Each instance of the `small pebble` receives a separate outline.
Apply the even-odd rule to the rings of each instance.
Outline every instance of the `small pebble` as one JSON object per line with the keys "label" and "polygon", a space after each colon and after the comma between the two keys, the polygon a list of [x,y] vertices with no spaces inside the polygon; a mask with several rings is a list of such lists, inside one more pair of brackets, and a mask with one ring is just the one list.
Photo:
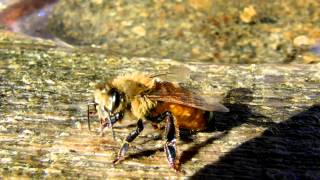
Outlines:
{"label": "small pebble", "polygon": [[65,132],[62,132],[62,134],[61,132],[59,136],[61,137],[65,137],[70,136],[70,134]]}
{"label": "small pebble", "polygon": [[145,28],[144,28],[141,26],[136,26],[132,28],[132,32],[139,36],[141,36],[141,37],[146,35],[146,31]]}
{"label": "small pebble", "polygon": [[313,44],[311,39],[310,39],[306,36],[304,35],[302,35],[297,37],[293,40],[293,44],[298,47],[306,45],[310,45]]}
{"label": "small pebble", "polygon": [[246,7],[240,15],[240,18],[243,22],[248,23],[252,22],[253,19],[257,14],[254,7],[251,5],[247,7]]}
{"label": "small pebble", "polygon": [[0,131],[3,132],[7,131],[7,128],[1,125],[0,127]]}

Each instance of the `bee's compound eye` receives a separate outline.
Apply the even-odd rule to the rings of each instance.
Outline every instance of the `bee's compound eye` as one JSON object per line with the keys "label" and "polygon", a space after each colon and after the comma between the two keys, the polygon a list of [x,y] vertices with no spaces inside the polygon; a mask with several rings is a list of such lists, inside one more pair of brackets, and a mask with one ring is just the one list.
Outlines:
{"label": "bee's compound eye", "polygon": [[109,107],[108,109],[112,112],[118,108],[122,100],[122,96],[121,95],[117,89],[114,88],[110,90],[109,93],[109,103],[110,101]]}

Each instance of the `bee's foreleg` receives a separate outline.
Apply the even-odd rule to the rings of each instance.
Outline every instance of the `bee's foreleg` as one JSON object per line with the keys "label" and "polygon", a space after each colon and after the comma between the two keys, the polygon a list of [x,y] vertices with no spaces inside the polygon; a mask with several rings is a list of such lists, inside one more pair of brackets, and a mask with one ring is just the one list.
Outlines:
{"label": "bee's foreleg", "polygon": [[116,113],[114,115],[110,116],[110,119],[111,125],[108,120],[106,120],[100,121],[101,125],[101,128],[102,130],[107,127],[110,127],[119,120],[123,118],[124,114],[123,112],[120,112]]}
{"label": "bee's foreleg", "polygon": [[124,157],[129,148],[129,144],[141,133],[144,128],[143,123],[141,119],[139,119],[137,123],[137,128],[133,131],[127,136],[118,153],[118,154],[117,158],[112,162],[115,163],[122,159]]}
{"label": "bee's foreleg", "polygon": [[174,170],[179,170],[178,164],[179,166],[179,164],[176,159],[177,155],[176,140],[176,136],[177,134],[174,121],[174,118],[170,111],[166,111],[168,112],[165,112],[164,120],[166,120],[166,126],[165,130],[166,140],[167,140],[164,146],[164,151],[165,149],[167,159],[170,166],[170,167],[176,169]]}
{"label": "bee's foreleg", "polygon": [[[106,118],[107,119],[100,119],[101,137],[102,136],[104,136],[104,130],[106,127],[110,127],[112,128],[113,124],[117,122],[119,120],[123,118],[124,114],[123,112],[119,112],[111,116],[110,117],[110,121]],[[114,133],[112,129],[113,136],[114,140],[115,138]],[[112,123],[110,125],[109,121],[110,122]]]}

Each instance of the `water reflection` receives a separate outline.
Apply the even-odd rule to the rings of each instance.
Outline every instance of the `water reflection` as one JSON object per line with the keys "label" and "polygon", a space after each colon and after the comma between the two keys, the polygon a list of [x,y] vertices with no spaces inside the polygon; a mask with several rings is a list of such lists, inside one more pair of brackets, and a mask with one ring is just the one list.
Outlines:
{"label": "water reflection", "polygon": [[310,51],[319,56],[320,56],[320,43],[317,44],[310,48]]}
{"label": "water reflection", "polygon": [[16,1],[16,4],[8,1],[4,0],[0,2],[5,8],[0,12],[0,24],[2,25],[7,29],[14,32],[20,33],[34,37],[49,38],[54,38],[47,30],[48,17],[49,17],[51,12],[54,5],[59,0],[26,0]]}

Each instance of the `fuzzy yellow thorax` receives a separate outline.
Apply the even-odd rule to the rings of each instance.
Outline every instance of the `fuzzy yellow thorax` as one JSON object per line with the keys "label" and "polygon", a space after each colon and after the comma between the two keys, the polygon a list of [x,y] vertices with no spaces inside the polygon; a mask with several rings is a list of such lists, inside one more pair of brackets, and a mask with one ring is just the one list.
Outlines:
{"label": "fuzzy yellow thorax", "polygon": [[150,110],[156,106],[156,102],[152,101],[146,97],[141,94],[151,89],[155,86],[155,79],[150,77],[149,76],[142,73],[136,72],[137,73],[128,74],[121,76],[119,76],[112,81],[112,85],[117,88],[121,91],[125,93],[126,97],[126,98],[131,104],[131,110],[133,115],[139,119],[144,119],[144,117],[148,112]]}

